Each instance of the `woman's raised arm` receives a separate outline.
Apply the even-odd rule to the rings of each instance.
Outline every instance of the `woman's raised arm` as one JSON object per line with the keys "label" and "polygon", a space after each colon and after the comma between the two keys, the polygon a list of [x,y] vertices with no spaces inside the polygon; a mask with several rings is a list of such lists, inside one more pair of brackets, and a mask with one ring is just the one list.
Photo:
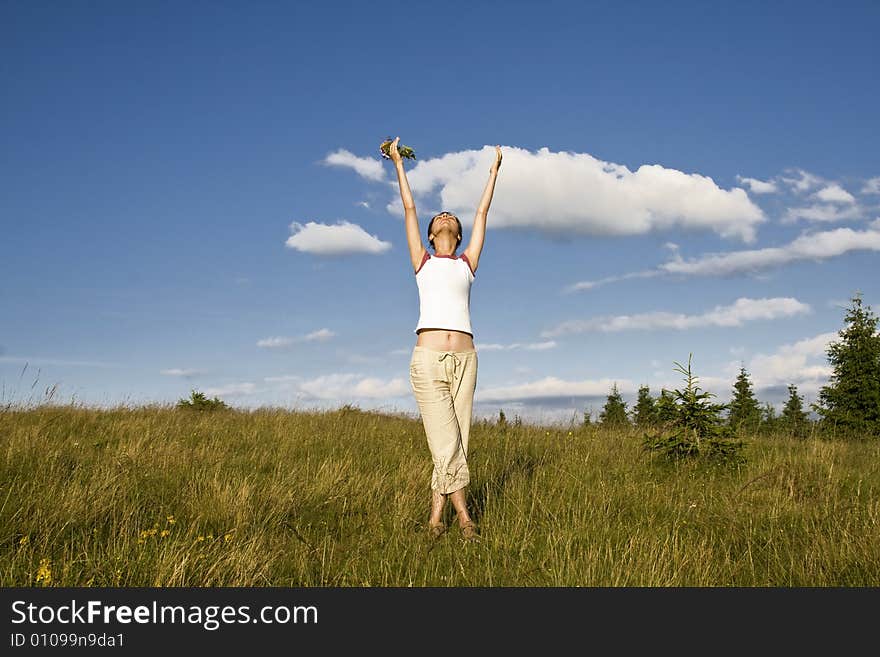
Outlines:
{"label": "woman's raised arm", "polygon": [[475,273],[484,242],[488,211],[492,200],[495,184],[500,167],[502,158],[501,147],[496,145],[496,160],[490,169],[490,175],[477,209],[468,246],[464,251]]}
{"label": "woman's raised arm", "polygon": [[400,138],[396,137],[389,148],[390,157],[394,163],[398,178],[401,197],[405,212],[405,226],[410,255],[414,271],[418,269],[422,259],[424,247],[420,235],[416,210],[404,167],[402,158],[397,147]]}

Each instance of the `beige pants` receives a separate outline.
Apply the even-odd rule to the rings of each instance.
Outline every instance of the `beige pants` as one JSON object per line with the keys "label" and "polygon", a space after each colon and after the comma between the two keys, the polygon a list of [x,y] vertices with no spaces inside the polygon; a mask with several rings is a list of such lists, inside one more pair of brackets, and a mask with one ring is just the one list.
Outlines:
{"label": "beige pants", "polygon": [[440,351],[417,345],[413,349],[410,367],[410,382],[419,408],[434,466],[432,475],[431,488],[444,494],[453,492],[467,485],[470,479],[467,459],[468,443],[477,373],[477,351]]}

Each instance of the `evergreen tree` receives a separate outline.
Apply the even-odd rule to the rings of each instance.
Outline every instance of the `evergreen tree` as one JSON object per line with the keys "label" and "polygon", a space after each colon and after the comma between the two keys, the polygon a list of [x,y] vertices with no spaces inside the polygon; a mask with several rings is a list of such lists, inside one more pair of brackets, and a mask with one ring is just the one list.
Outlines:
{"label": "evergreen tree", "polygon": [[677,413],[674,394],[669,390],[661,387],[661,393],[655,404],[655,414],[654,418],[656,423],[662,426],[667,426],[675,422]]}
{"label": "evergreen tree", "polygon": [[504,413],[503,409],[499,409],[499,418],[497,424],[501,427],[506,427],[507,425],[507,421],[506,416]]}
{"label": "evergreen tree", "polygon": [[590,426],[591,424],[592,407],[589,411],[585,409],[584,412],[583,426]]}
{"label": "evergreen tree", "polygon": [[642,428],[653,425],[655,420],[655,400],[651,397],[648,385],[643,385],[639,388],[636,406],[633,410],[633,421],[636,426]]}
{"label": "evergreen tree", "polygon": [[761,409],[761,422],[759,426],[759,432],[766,435],[774,433],[778,429],[780,420],[776,413],[775,407],[770,402],[766,402]]}
{"label": "evergreen tree", "polygon": [[599,423],[604,427],[608,427],[631,426],[627,416],[626,402],[624,402],[615,382],[603,408],[599,416]]}
{"label": "evergreen tree", "polygon": [[758,427],[761,421],[761,412],[758,402],[753,393],[751,381],[745,369],[742,365],[740,372],[734,385],[733,396],[729,406],[729,412],[727,418],[728,425],[735,431],[754,432]]}
{"label": "evergreen tree", "polygon": [[670,435],[663,435],[663,431],[655,435],[645,433],[643,439],[643,447],[648,450],[662,453],[671,458],[693,457],[700,456],[734,464],[741,464],[745,460],[741,453],[744,443],[740,440],[730,440],[732,430],[725,423],[720,414],[726,408],[726,404],[714,404],[708,400],[716,395],[708,392],[700,392],[700,387],[696,385],[697,378],[691,371],[691,353],[687,369],[677,362],[678,369],[684,374],[687,384],[684,390],[676,389],[673,396],[674,421],[666,429],[671,429]]}
{"label": "evergreen tree", "polygon": [[788,388],[789,392],[789,396],[780,418],[780,428],[788,434],[797,437],[806,437],[809,427],[808,413],[803,410],[803,398],[797,394],[797,389],[795,385],[789,384]]}
{"label": "evergreen tree", "polygon": [[845,328],[838,332],[842,340],[830,344],[826,352],[833,369],[829,384],[820,389],[818,402],[810,406],[821,416],[820,424],[825,428],[851,436],[880,437],[880,335],[876,334],[877,317],[872,314],[870,306],[862,308],[861,293],[857,293],[851,300],[853,305],[847,311]]}

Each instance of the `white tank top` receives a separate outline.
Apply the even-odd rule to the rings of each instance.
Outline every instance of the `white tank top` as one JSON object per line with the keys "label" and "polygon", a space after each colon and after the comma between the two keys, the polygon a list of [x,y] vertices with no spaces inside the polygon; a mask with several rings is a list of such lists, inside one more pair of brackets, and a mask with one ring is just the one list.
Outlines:
{"label": "white tank top", "polygon": [[415,272],[420,302],[420,314],[415,333],[424,328],[434,328],[463,331],[473,336],[469,313],[470,288],[475,277],[466,255],[462,253],[461,257],[431,255],[425,250],[420,266]]}

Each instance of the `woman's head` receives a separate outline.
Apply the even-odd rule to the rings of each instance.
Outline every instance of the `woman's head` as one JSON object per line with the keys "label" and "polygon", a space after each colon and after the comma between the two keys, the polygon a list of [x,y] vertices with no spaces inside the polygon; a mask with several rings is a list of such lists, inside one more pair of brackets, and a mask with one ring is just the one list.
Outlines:
{"label": "woman's head", "polygon": [[454,214],[444,211],[434,216],[429,223],[427,232],[428,240],[432,248],[436,249],[432,235],[436,235],[433,230],[435,221],[446,222],[451,229],[453,219],[457,228],[457,238],[455,246],[453,250],[454,251],[462,241],[462,227],[460,221]]}

